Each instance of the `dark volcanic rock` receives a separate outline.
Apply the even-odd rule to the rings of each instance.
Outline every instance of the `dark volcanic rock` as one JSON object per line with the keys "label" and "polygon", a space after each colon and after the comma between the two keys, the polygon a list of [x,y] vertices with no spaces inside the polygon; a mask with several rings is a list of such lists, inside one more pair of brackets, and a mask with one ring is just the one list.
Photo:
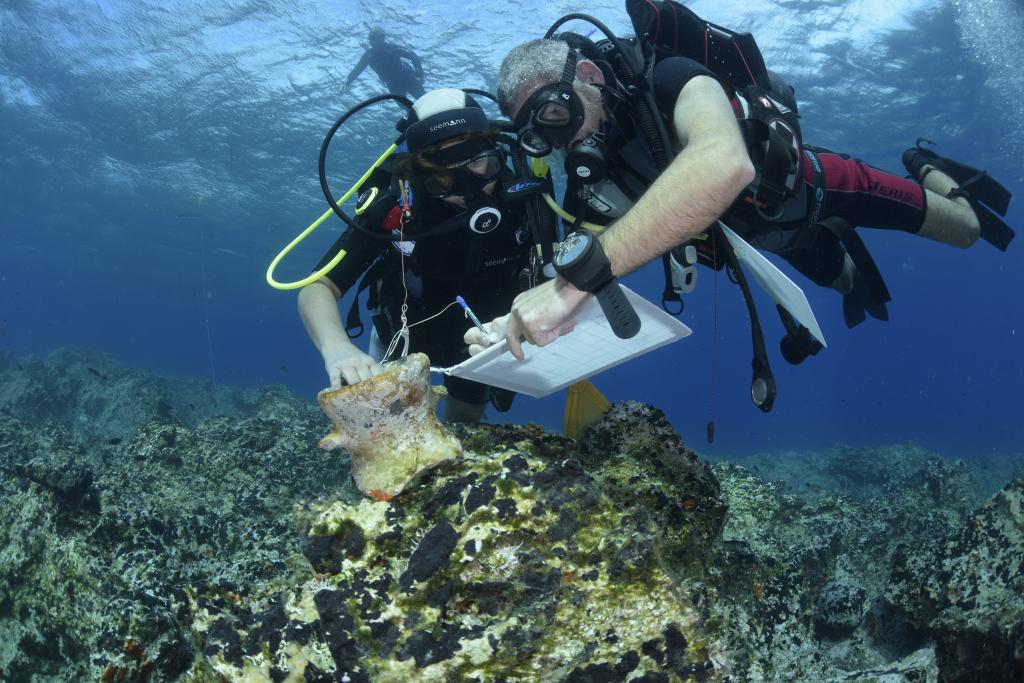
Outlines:
{"label": "dark volcanic rock", "polygon": [[910,622],[936,640],[939,666],[944,680],[957,681],[990,680],[1024,680],[1024,478],[1012,482],[981,508],[956,532],[932,544],[902,547],[895,558],[886,591],[888,601],[900,608]]}
{"label": "dark volcanic rock", "polygon": [[866,593],[864,587],[831,581],[824,586],[818,600],[815,616],[815,621],[818,632],[827,637],[837,637],[849,635],[860,623],[864,608]]}

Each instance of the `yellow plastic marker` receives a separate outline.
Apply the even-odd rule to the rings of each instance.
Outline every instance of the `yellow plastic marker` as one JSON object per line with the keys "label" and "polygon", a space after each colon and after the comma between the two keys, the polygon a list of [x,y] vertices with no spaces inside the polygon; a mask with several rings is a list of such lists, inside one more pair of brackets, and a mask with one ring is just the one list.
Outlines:
{"label": "yellow plastic marker", "polygon": [[[266,281],[272,287],[279,290],[291,290],[298,289],[318,280],[331,270],[343,259],[346,254],[345,250],[341,250],[331,261],[318,271],[299,281],[288,283],[281,283],[274,279],[274,271],[281,260],[295,247],[333,214],[333,209],[329,208],[326,212],[310,225],[280,252],[271,263],[266,274]],[[397,147],[397,143],[393,143],[367,170],[362,176],[341,198],[338,202],[339,207],[352,196],[387,157],[391,155]]]}
{"label": "yellow plastic marker", "polygon": [[602,418],[611,407],[610,403],[590,380],[583,380],[570,386],[567,391],[563,430],[565,436],[575,440],[582,436],[591,424]]}

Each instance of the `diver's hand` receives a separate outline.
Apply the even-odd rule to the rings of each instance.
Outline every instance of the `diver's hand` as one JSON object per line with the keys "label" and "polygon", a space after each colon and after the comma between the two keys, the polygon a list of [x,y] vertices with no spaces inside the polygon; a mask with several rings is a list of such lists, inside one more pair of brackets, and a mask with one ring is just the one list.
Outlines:
{"label": "diver's hand", "polygon": [[493,344],[498,342],[505,336],[508,316],[505,315],[483,325],[489,332],[486,334],[475,326],[468,329],[464,336],[464,342],[469,345],[469,352],[470,356],[475,356]]}
{"label": "diver's hand", "polygon": [[382,373],[384,369],[373,358],[354,347],[349,348],[343,348],[325,349],[323,353],[325,366],[330,382],[331,388],[339,388],[343,383],[351,385]]}
{"label": "diver's hand", "polygon": [[570,332],[575,326],[575,315],[591,296],[589,293],[580,291],[559,276],[518,295],[514,301],[512,309],[508,317],[505,335],[511,352],[519,360],[525,359],[521,346],[521,339],[538,346],[545,346],[564,334]]}

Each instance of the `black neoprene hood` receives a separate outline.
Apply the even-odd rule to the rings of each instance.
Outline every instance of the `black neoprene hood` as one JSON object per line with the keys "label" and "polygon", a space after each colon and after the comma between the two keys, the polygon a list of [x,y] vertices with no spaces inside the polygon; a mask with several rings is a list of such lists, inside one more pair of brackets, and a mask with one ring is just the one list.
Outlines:
{"label": "black neoprene hood", "polygon": [[491,126],[482,108],[470,97],[460,90],[448,88],[432,91],[419,98],[413,106],[412,121],[405,130],[406,143],[409,152],[415,153],[449,139],[472,133],[484,133],[489,131]]}

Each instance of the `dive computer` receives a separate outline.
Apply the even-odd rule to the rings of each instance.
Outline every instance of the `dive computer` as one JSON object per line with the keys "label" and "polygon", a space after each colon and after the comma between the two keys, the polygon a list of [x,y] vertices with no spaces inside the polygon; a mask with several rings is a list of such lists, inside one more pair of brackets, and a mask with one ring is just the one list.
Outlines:
{"label": "dive computer", "polygon": [[571,234],[557,246],[552,262],[557,273],[578,289],[595,295],[616,337],[626,339],[635,336],[641,327],[640,320],[612,272],[611,265],[595,235],[584,229]]}

